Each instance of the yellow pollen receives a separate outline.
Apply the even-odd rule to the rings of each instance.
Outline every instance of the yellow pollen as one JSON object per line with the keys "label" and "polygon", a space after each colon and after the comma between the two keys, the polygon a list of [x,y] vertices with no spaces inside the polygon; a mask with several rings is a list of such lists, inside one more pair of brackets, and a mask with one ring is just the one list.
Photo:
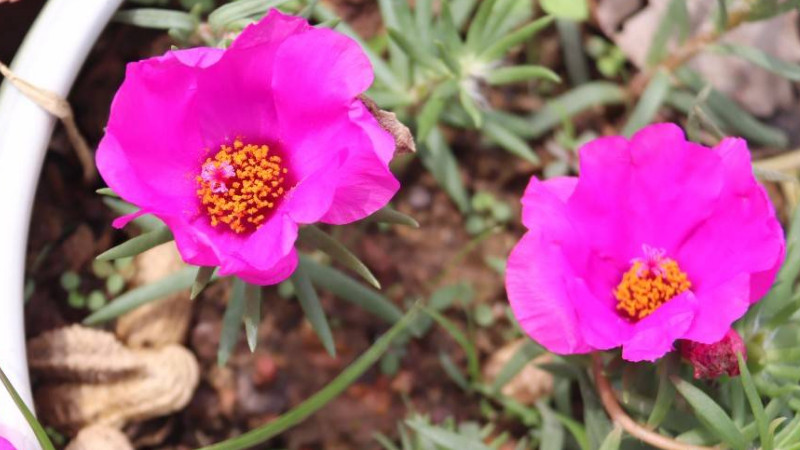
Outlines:
{"label": "yellow pollen", "polygon": [[246,144],[237,138],[232,145],[223,144],[215,155],[206,159],[202,167],[201,175],[197,176],[198,188],[196,192],[210,220],[211,225],[215,227],[222,225],[237,233],[251,232],[260,227],[269,216],[271,212],[289,189],[288,172],[280,156],[270,152],[270,146]]}
{"label": "yellow pollen", "polygon": [[655,267],[640,260],[634,260],[632,266],[623,276],[622,280],[614,291],[614,296],[618,301],[616,309],[632,320],[640,320],[652,313],[663,304],[689,289],[691,285],[686,273],[681,270],[676,261],[668,258],[663,258],[656,262]]}

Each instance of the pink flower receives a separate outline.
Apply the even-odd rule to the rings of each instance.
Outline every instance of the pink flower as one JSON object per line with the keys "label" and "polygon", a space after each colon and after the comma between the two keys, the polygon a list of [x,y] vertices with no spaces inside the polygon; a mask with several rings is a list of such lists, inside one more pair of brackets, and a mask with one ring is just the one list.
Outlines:
{"label": "pink flower", "polygon": [[680,354],[694,366],[694,378],[715,379],[724,374],[731,376],[737,376],[741,373],[736,354],[740,352],[746,361],[746,349],[741,337],[734,329],[730,329],[720,341],[711,344],[707,344],[685,341],[680,344]]}
{"label": "pink flower", "polygon": [[0,437],[0,450],[15,450],[15,448],[9,441],[2,437]]}
{"label": "pink flower", "polygon": [[[227,50],[204,48],[176,51],[128,65],[125,79],[112,104],[108,127],[97,153],[97,166],[106,183],[121,197],[141,208],[137,214],[154,214],[172,230],[184,261],[201,266],[220,266],[220,275],[234,275],[255,284],[274,284],[287,278],[298,264],[294,247],[299,225],[317,222],[344,224],[366,217],[387,204],[400,185],[388,168],[395,147],[393,137],[382,129],[358,97],[373,83],[371,63],[355,41],[332,30],[313,28],[304,20],[272,11],[262,21],[246,28]],[[114,223],[123,227],[132,215]]]}
{"label": "pink flower", "polygon": [[622,347],[622,357],[631,361],[656,360],[672,349],[674,341],[682,339],[711,345],[723,338],[734,322],[768,291],[783,260],[785,244],[782,231],[766,193],[753,177],[747,145],[742,139],[726,139],[712,149],[686,141],[681,130],[671,123],[648,126],[629,140],[617,136],[593,140],[580,150],[580,177],[565,177],[542,181],[532,178],[522,199],[522,222],[529,230],[509,255],[506,286],[512,308],[523,329],[535,340],[553,352],[562,354],[583,353]]}

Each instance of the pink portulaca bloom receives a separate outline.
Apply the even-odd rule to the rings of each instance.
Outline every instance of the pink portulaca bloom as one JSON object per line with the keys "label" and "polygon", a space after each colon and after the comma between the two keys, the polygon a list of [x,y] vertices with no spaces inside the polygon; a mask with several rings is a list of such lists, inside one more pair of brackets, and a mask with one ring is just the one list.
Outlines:
{"label": "pink portulaca bloom", "polygon": [[648,126],[630,140],[620,137],[605,137],[590,142],[580,150],[580,177],[555,178],[544,182],[532,177],[522,200],[522,220],[528,231],[511,253],[508,263],[506,285],[512,309],[521,326],[531,337],[556,354],[583,353],[622,347],[622,357],[630,361],[655,360],[671,350],[678,339],[709,345],[723,339],[733,323],[767,292],[784,257],[784,237],[767,194],[752,175],[749,151],[743,139],[726,139],[712,149],[686,141],[681,130],[671,123]]}
{"label": "pink portulaca bloom", "polygon": [[[400,185],[387,167],[396,149],[392,135],[383,130],[358,97],[373,83],[371,63],[356,42],[334,30],[313,28],[304,20],[272,11],[259,23],[247,27],[228,49],[202,48],[169,52],[165,55],[130,64],[123,83],[113,102],[106,133],[97,151],[97,166],[106,183],[121,197],[141,208],[137,214],[154,214],[172,230],[184,261],[201,266],[220,266],[220,275],[235,275],[248,282],[265,285],[283,281],[294,271],[298,259],[294,248],[299,224],[319,222],[342,225],[365,217],[386,205]],[[124,226],[132,215],[115,222],[115,226]]]}

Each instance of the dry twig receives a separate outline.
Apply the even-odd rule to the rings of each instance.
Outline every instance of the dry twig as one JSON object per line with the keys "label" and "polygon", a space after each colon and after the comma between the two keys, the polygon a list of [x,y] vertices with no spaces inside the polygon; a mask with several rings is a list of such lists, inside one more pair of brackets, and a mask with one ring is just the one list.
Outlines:
{"label": "dry twig", "polygon": [[685,444],[668,437],[662,435],[649,429],[638,423],[628,416],[619,404],[608,380],[603,372],[603,364],[601,356],[597,353],[592,353],[592,369],[597,389],[604,407],[614,423],[620,426],[629,434],[654,447],[665,450],[717,450],[717,447],[700,446]]}
{"label": "dry twig", "polygon": [[38,87],[26,81],[15,74],[4,64],[0,61],[0,73],[16,88],[24,95],[46,111],[60,119],[63,124],[70,142],[75,150],[83,169],[83,180],[88,183],[94,180],[96,173],[94,161],[90,147],[80,132],[75,121],[73,112],[68,102],[63,98],[52,92]]}

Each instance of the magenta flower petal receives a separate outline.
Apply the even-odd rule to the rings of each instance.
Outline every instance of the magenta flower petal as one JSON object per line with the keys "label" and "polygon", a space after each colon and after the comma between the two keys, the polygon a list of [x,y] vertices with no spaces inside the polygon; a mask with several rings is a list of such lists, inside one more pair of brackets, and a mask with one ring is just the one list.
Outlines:
{"label": "magenta flower petal", "polygon": [[[181,51],[172,51],[163,56],[127,65],[125,81],[115,97],[105,135],[98,148],[96,157],[98,169],[110,187],[117,193],[124,193],[124,198],[148,211],[168,211],[184,204],[189,199],[195,197],[193,184],[188,176],[194,172],[202,151],[202,138],[199,130],[192,126],[191,111],[198,74],[209,64],[218,60],[221,49],[194,49]],[[197,63],[196,67],[184,62]]]}
{"label": "magenta flower petal", "polygon": [[[400,186],[387,167],[394,153],[394,138],[380,127],[358,98],[370,85],[374,76],[368,59],[356,42],[336,32],[311,27],[305,20],[271,11],[262,21],[246,28],[227,50],[201,48],[171,53],[129,65],[125,81],[114,99],[106,135],[98,148],[97,161],[101,175],[115,192],[141,209],[138,214],[153,213],[171,229],[184,261],[201,266],[219,266],[221,275],[235,275],[251,283],[272,284],[287,278],[298,264],[294,246],[299,225],[317,222],[344,223],[365,217],[388,203]],[[114,222],[120,226],[136,216],[131,214]]]}
{"label": "magenta flower petal", "polygon": [[344,224],[366,217],[386,205],[399,189],[399,183],[389,169],[388,164],[393,154],[395,145],[393,137],[379,126],[376,121],[360,101],[352,105],[350,117],[361,126],[353,127],[351,135],[354,142],[360,142],[376,150],[372,153],[350,154],[340,172],[341,180],[335,192],[333,206],[322,218],[323,223]]}
{"label": "magenta flower petal", "polygon": [[682,337],[694,320],[698,301],[690,290],[672,299],[643,319],[636,323],[631,338],[622,344],[622,357],[629,361],[655,361],[666,353],[672,351],[674,342]]}
{"label": "magenta flower petal", "polygon": [[577,353],[621,347],[624,359],[653,361],[672,349],[678,339],[710,344],[722,338],[736,319],[767,292],[784,257],[784,236],[764,189],[758,184],[752,174],[748,150],[741,139],[726,140],[713,150],[687,141],[678,127],[668,124],[647,126],[630,140],[619,137],[599,138],[580,149],[580,177],[540,182],[533,178],[523,197],[522,222],[529,230],[512,251],[507,268],[506,285],[512,309],[526,332],[550,350],[561,353]]}
{"label": "magenta flower petal", "polygon": [[550,189],[550,184],[541,182],[533,178],[526,191],[526,200],[530,201],[529,214],[550,217],[549,221],[539,221],[533,225],[508,257],[506,287],[512,309],[521,327],[542,345],[552,351],[560,353],[583,353],[591,350],[580,331],[575,308],[566,286],[566,279],[579,276],[569,261],[571,254],[578,246],[567,247],[574,239],[579,238],[566,216],[566,206],[558,196],[562,186],[557,182],[555,191]]}

